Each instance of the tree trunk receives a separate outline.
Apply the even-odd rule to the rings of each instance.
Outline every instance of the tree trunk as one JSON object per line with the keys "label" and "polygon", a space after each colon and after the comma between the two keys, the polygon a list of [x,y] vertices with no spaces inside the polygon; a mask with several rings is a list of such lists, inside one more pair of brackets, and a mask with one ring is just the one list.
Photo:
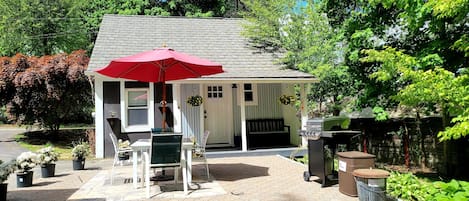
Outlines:
{"label": "tree trunk", "polygon": [[404,121],[404,125],[405,133],[403,135],[404,146],[405,160],[405,166],[408,168],[410,168],[410,162],[409,145],[409,134],[407,126],[405,122]]}

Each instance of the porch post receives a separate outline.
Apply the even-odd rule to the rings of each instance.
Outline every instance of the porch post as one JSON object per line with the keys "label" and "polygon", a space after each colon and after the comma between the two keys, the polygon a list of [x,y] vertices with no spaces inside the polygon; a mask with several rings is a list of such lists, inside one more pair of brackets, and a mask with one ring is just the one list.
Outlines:
{"label": "porch post", "polygon": [[247,151],[247,142],[246,123],[245,102],[244,89],[244,84],[242,83],[237,83],[239,87],[240,93],[237,94],[240,96],[240,107],[241,125],[241,137],[242,151],[245,152]]}
{"label": "porch post", "polygon": [[97,76],[95,76],[94,87],[95,85],[95,91],[94,95],[95,101],[95,141],[96,139],[95,146],[95,157],[98,158],[104,158],[104,114],[103,107],[104,109],[103,100],[103,81]]}
{"label": "porch post", "polygon": [[173,88],[172,86],[173,92],[173,104],[174,126],[174,132],[178,133],[182,132],[182,126],[181,122],[182,118],[181,111],[181,99],[180,88],[181,88],[180,84],[173,84]]}
{"label": "porch post", "polygon": [[[204,125],[205,127],[205,113],[204,104],[201,104],[199,107],[199,120],[200,118],[199,136],[203,136],[203,134],[205,130]],[[204,86],[203,84],[199,84],[199,95],[200,93],[203,97],[204,95]]]}
{"label": "porch post", "polygon": [[[309,91],[309,84],[303,83],[304,84],[300,84],[300,99],[301,105],[300,103],[301,119],[301,128],[302,130],[306,130],[306,123],[308,119],[307,97],[307,91]],[[302,145],[303,147],[307,146],[307,139],[304,137],[302,137]]]}

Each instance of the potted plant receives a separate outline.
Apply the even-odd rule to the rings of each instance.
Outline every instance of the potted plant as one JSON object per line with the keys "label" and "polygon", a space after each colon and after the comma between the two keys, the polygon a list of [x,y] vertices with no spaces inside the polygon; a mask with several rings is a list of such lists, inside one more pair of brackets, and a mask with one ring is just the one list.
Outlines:
{"label": "potted plant", "polygon": [[[130,142],[128,140],[122,141],[124,140],[120,139],[118,141],[118,147],[120,150],[125,149],[129,149],[130,147]],[[118,154],[118,159],[121,161],[125,160],[129,160],[130,156],[128,152],[122,152]]]}
{"label": "potted plant", "polygon": [[17,172],[16,171],[17,179],[17,187],[27,187],[32,186],[33,175],[33,171],[30,170],[35,167],[38,163],[38,155],[32,152],[28,151],[29,152],[24,152],[19,155],[16,160],[16,164]]}
{"label": "potted plant", "polygon": [[196,95],[194,96],[189,96],[187,100],[186,99],[186,103],[187,103],[193,106],[199,106],[203,103],[203,99],[200,95]]}
{"label": "potted plant", "polygon": [[72,150],[73,164],[73,170],[82,170],[84,169],[85,161],[86,157],[89,155],[90,151],[90,147],[88,143],[84,141],[80,141],[78,142],[74,142],[73,144],[74,146]]}
{"label": "potted plant", "polygon": [[4,162],[0,160],[0,201],[6,201],[7,196],[7,183],[4,183],[8,178],[10,174],[14,172],[16,167],[16,162],[15,160],[11,160],[13,161],[2,163]]}
{"label": "potted plant", "polygon": [[56,152],[52,146],[49,146],[38,150],[37,154],[38,152],[39,163],[41,167],[41,172],[42,178],[52,177],[55,176],[55,163],[58,159],[59,154]]}
{"label": "potted plant", "polygon": [[293,104],[296,100],[294,96],[290,95],[286,96],[288,95],[283,95],[279,97],[279,101],[281,104],[288,105]]}

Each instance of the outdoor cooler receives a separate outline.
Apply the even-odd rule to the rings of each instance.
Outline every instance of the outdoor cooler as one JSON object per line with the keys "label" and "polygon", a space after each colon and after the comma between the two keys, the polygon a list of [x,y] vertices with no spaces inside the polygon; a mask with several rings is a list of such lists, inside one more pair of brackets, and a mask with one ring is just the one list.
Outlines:
{"label": "outdoor cooler", "polygon": [[[334,171],[334,158],[337,147],[340,143],[346,145],[348,151],[350,148],[350,142],[352,137],[362,133],[359,131],[345,130],[349,128],[346,122],[350,120],[346,117],[332,117],[330,118],[325,118],[311,119],[307,121],[306,130],[300,130],[300,136],[308,138],[308,171],[305,171],[303,175],[305,181],[309,181],[311,176],[318,176],[322,187],[333,184],[338,183],[338,175],[337,171]],[[324,153],[328,150],[332,151],[329,153]]]}

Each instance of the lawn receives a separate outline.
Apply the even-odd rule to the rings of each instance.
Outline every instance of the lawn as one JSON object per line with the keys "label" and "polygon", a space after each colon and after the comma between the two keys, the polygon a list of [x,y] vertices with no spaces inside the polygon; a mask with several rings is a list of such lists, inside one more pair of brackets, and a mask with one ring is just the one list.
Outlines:
{"label": "lawn", "polygon": [[33,152],[35,152],[40,149],[49,146],[53,146],[58,153],[60,153],[59,160],[67,160],[72,159],[71,152],[73,147],[73,143],[81,140],[86,139],[86,128],[66,128],[61,130],[57,133],[52,133],[48,131],[42,131],[44,130],[37,131],[33,131],[20,134],[15,136],[15,140],[23,147]]}

